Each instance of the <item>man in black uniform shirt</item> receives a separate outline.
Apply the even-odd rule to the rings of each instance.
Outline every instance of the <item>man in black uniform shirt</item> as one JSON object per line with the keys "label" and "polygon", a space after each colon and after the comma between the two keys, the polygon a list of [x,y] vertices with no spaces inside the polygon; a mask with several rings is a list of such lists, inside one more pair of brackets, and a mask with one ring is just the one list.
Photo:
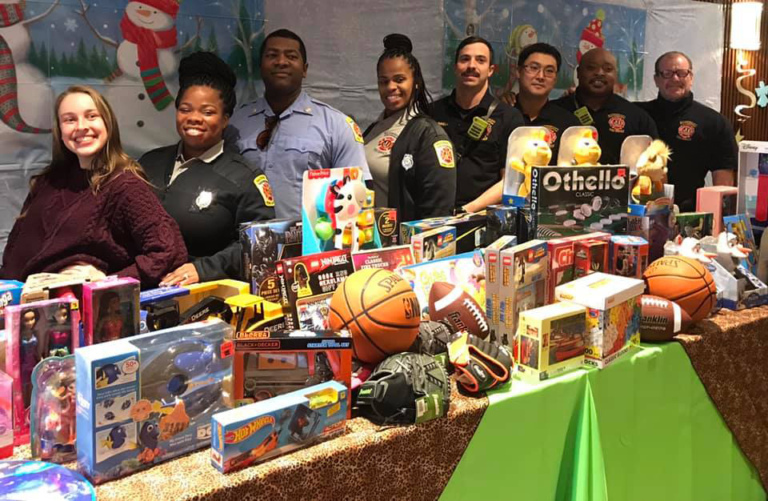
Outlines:
{"label": "man in black uniform shirt", "polygon": [[655,83],[659,90],[659,95],[655,100],[638,104],[650,114],[658,127],[661,139],[673,150],[668,165],[668,178],[670,183],[675,185],[675,201],[682,211],[694,211],[696,204],[696,190],[703,186],[706,174],[711,171],[713,184],[730,186],[734,185],[734,171],[737,167],[737,146],[732,126],[720,113],[694,100],[692,91],[693,79],[692,63],[684,53],[673,51],[660,55],[655,64]]}
{"label": "man in black uniform shirt", "polygon": [[573,113],[585,125],[592,125],[598,130],[598,142],[602,150],[600,164],[618,164],[620,160],[621,147],[625,137],[633,135],[648,135],[654,138],[658,137],[656,125],[648,114],[636,105],[613,93],[617,70],[616,59],[611,53],[601,48],[595,48],[584,54],[577,69],[577,74],[579,82],[575,94],[562,97],[553,103]]}
{"label": "man in black uniform shirt", "polygon": [[465,211],[476,212],[501,201],[501,180],[505,168],[508,137],[513,129],[524,124],[521,114],[514,108],[495,99],[489,91],[489,80],[495,69],[493,63],[493,50],[489,42],[479,37],[468,37],[461,42],[456,52],[454,70],[457,78],[456,89],[448,96],[433,103],[432,116],[446,131],[454,145],[458,157],[456,205]]}
{"label": "man in black uniform shirt", "polygon": [[566,128],[580,125],[579,120],[572,114],[560,107],[553,104],[549,101],[549,95],[554,88],[561,63],[561,55],[555,47],[545,43],[535,43],[524,48],[520,54],[518,61],[520,89],[516,97],[515,106],[522,113],[526,125],[546,127],[550,132],[550,146],[552,150],[550,165],[556,165],[559,146],[559,139]]}

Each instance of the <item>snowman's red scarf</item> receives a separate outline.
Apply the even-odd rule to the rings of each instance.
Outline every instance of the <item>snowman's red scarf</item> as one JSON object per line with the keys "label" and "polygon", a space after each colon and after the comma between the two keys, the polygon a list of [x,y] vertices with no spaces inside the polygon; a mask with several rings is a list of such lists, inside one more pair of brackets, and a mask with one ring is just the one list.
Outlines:
{"label": "snowman's red scarf", "polygon": [[173,98],[167,88],[159,68],[157,53],[158,49],[173,47],[177,45],[177,35],[175,27],[165,31],[154,31],[137,26],[125,14],[120,23],[122,34],[125,40],[137,44],[139,66],[143,83],[148,94],[156,109],[161,110],[173,102]]}
{"label": "snowman's red scarf", "polygon": [[[37,134],[50,132],[49,130],[32,127],[25,123],[20,114],[18,104],[16,70],[12,53],[8,44],[4,38],[0,35],[0,119],[11,128],[20,132]],[[0,8],[0,27],[4,28],[17,24],[23,20],[23,10],[19,4],[2,4]]]}

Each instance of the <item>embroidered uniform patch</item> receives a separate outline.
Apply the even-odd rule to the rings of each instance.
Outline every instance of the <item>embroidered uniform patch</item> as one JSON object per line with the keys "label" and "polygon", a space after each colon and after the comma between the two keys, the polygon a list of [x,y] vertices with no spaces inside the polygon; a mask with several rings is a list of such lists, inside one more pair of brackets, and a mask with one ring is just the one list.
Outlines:
{"label": "embroidered uniform patch", "polygon": [[626,124],[626,117],[621,114],[608,114],[608,124],[611,132],[618,133],[624,133]]}
{"label": "embroidered uniform patch", "polygon": [[455,168],[455,162],[453,148],[451,142],[446,140],[441,140],[436,142],[435,142],[433,146],[435,150],[437,155],[438,161],[441,167],[448,168]]}
{"label": "embroidered uniform patch", "polygon": [[690,121],[681,121],[678,130],[678,138],[682,140],[689,141],[692,139],[695,134],[696,128],[698,124],[694,122]]}
{"label": "embroidered uniform patch", "polygon": [[350,117],[346,117],[346,121],[352,130],[355,140],[360,143],[364,143],[363,136],[361,131],[359,127],[354,120]]}
{"label": "embroidered uniform patch", "polygon": [[377,146],[377,150],[382,153],[390,152],[393,147],[396,139],[396,137],[389,135],[383,137],[378,141]]}
{"label": "embroidered uniform patch", "polygon": [[274,207],[275,203],[272,191],[267,178],[265,175],[261,174],[254,179],[254,184],[259,191],[267,207]]}

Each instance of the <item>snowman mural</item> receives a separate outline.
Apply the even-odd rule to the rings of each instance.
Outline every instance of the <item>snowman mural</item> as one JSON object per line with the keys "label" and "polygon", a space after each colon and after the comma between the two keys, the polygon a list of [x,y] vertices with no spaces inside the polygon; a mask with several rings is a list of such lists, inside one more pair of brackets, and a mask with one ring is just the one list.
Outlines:
{"label": "snowman mural", "polygon": [[[598,9],[595,16],[582,31],[576,56],[577,62],[577,66],[580,64],[582,56],[587,52],[595,48],[603,48],[605,40],[602,30],[605,13],[602,9]],[[573,77],[574,85],[578,85],[577,69],[574,69],[574,73]]]}
{"label": "snowman mural", "polygon": [[[120,24],[122,40],[119,44],[113,40],[99,33],[87,18],[88,5],[83,0],[79,0],[83,10],[79,12],[98,39],[107,45],[116,48],[118,69],[106,80],[108,85],[105,91],[105,96],[114,109],[119,122],[124,146],[131,154],[138,155],[156,147],[175,142],[179,139],[174,126],[175,120],[174,97],[178,88],[176,76],[181,48],[177,48],[177,35],[176,22],[181,0],[131,0],[126,6]],[[196,35],[187,44],[192,44],[197,39]],[[201,24],[198,19],[198,33]]]}
{"label": "snowman mural", "polygon": [[538,34],[535,28],[529,24],[523,24],[515,27],[510,34],[508,42],[505,48],[505,54],[507,58],[509,71],[509,76],[507,82],[500,95],[512,92],[517,93],[519,89],[518,58],[522,50],[526,47],[538,42]]}

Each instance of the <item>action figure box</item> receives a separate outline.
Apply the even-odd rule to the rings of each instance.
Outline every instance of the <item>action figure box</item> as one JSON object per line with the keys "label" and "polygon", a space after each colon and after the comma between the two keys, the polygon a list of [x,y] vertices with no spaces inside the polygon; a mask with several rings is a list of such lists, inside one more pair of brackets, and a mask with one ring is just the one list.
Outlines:
{"label": "action figure box", "polygon": [[481,212],[451,216],[433,218],[421,220],[404,222],[400,223],[400,240],[401,244],[410,244],[412,236],[425,231],[443,226],[452,226],[456,228],[457,235],[456,244],[456,253],[461,254],[474,251],[477,248],[483,246],[485,228],[486,224],[486,211]]}
{"label": "action figure box", "polygon": [[[255,331],[251,332],[236,332],[234,336],[233,387],[231,393],[238,407],[332,380],[340,383],[349,388],[351,383],[353,346],[351,338],[347,332],[321,331],[284,331],[280,332]],[[347,407],[351,412],[351,401],[347,401]]]}
{"label": "action figure box", "polygon": [[252,222],[241,225],[240,232],[240,240],[242,251],[243,278],[251,287],[253,294],[258,295],[271,302],[280,302],[279,279],[276,272],[276,264],[278,260],[300,256],[302,252],[302,223],[297,220],[282,219],[262,222]]}
{"label": "action figure box", "polygon": [[18,305],[7,306],[5,310],[6,318],[6,372],[14,379],[13,400],[14,444],[19,445],[29,441],[30,410],[32,391],[32,374],[35,367],[41,360],[53,356],[64,356],[72,353],[79,345],[79,326],[73,312],[78,310],[78,301],[70,299],[55,299]]}
{"label": "action figure box", "polygon": [[311,169],[304,172],[302,192],[302,254],[306,255],[328,251],[345,249],[356,251],[365,248],[377,248],[381,246],[375,227],[375,215],[373,207],[373,191],[366,188],[362,171],[358,166],[332,169]]}
{"label": "action figure box", "polygon": [[644,238],[649,244],[649,261],[652,262],[664,255],[664,244],[674,237],[674,225],[675,217],[672,203],[669,199],[663,198],[644,205],[630,204],[628,220],[627,234]]}
{"label": "action figure box", "polygon": [[586,308],[573,303],[555,303],[521,312],[515,344],[514,354],[519,377],[524,380],[532,382],[541,381],[583,366],[586,346]]}
{"label": "action figure box", "polygon": [[75,353],[77,378],[77,446],[78,470],[96,484],[137,472],[153,465],[210,445],[212,416],[232,406],[232,398],[223,389],[224,380],[232,375],[232,327],[220,320],[215,319],[78,349]]}
{"label": "action figure box", "polygon": [[[19,304],[21,300],[22,289],[24,284],[21,282],[14,280],[0,280],[0,330],[5,329],[5,318],[4,311],[7,306]],[[4,367],[0,367],[1,370]]]}
{"label": "action figure box", "polygon": [[277,272],[280,280],[281,298],[287,330],[329,330],[328,320],[331,296],[338,286],[354,271],[349,250],[335,250],[279,261],[277,265]]}
{"label": "action figure box", "polygon": [[695,238],[699,240],[705,237],[712,235],[713,222],[713,214],[708,212],[687,212],[685,213],[677,213],[675,216],[675,221],[673,234],[673,238],[679,235],[683,238]]}
{"label": "action figure box", "polygon": [[0,370],[0,459],[7,458],[13,454],[14,438],[12,415],[13,387],[13,378],[4,372]]}
{"label": "action figure box", "polygon": [[397,246],[399,242],[399,235],[398,214],[397,209],[391,208],[378,208],[374,208],[375,226],[377,236],[382,248]]}
{"label": "action figure box", "polygon": [[712,213],[712,235],[715,236],[720,234],[723,230],[723,217],[735,215],[737,207],[738,188],[729,186],[708,186],[697,189],[697,200],[696,211]]}
{"label": "action figure box", "polygon": [[140,285],[139,281],[132,278],[117,278],[83,284],[83,295],[82,314],[85,340],[87,344],[96,344],[135,335],[140,332],[140,324],[139,301]]}
{"label": "action figure box", "polygon": [[549,303],[554,302],[555,288],[560,285],[567,283],[574,279],[575,273],[575,244],[579,242],[599,241],[610,242],[611,234],[602,232],[594,232],[576,236],[554,239],[548,241],[549,267],[549,275],[547,295],[547,300]]}
{"label": "action figure box", "polygon": [[531,225],[535,232],[530,238],[548,239],[564,237],[597,231],[604,231],[616,234],[626,234],[629,191],[629,169],[625,166],[596,166],[594,167],[536,167],[532,169],[531,198]]}
{"label": "action figure box", "polygon": [[641,280],[602,273],[595,273],[556,288],[556,300],[578,304],[587,308],[587,329],[585,363],[602,369],[607,366],[640,342],[639,328],[640,318],[640,297],[644,292],[646,284]]}
{"label": "action figure box", "polygon": [[547,242],[540,240],[531,241],[503,250],[500,254],[499,314],[499,337],[503,345],[512,347],[517,330],[519,313],[526,310],[535,308],[546,304],[549,256],[547,249]]}
{"label": "action figure box", "polygon": [[371,268],[386,269],[394,272],[398,268],[411,265],[415,263],[412,249],[410,245],[403,245],[378,249],[359,251],[352,254],[353,264],[355,271]]}
{"label": "action figure box", "polygon": [[648,257],[649,251],[649,246],[647,241],[641,237],[621,235],[615,235],[611,237],[610,246],[610,267],[607,271],[616,275],[641,279],[645,270],[649,263]]}
{"label": "action figure box", "polygon": [[501,251],[509,247],[514,247],[517,243],[517,237],[513,235],[505,235],[490,244],[485,249],[486,283],[486,297],[485,312],[489,325],[491,342],[495,342],[499,340],[498,334],[500,323],[500,284],[501,280],[500,269],[501,262],[500,255]]}
{"label": "action figure box", "polygon": [[457,235],[456,228],[449,226],[442,226],[437,228],[418,233],[412,236],[411,241],[411,246],[413,250],[414,260],[418,263],[425,262],[452,256],[456,254],[456,239]]}
{"label": "action figure box", "polygon": [[760,236],[768,224],[768,142],[748,141],[741,141],[739,145],[738,176],[736,185],[738,188],[737,209],[734,214],[746,214],[755,232]]}
{"label": "action figure box", "polygon": [[580,278],[589,274],[597,272],[608,272],[609,268],[609,247],[607,242],[598,240],[589,240],[585,241],[577,241],[574,245],[574,278]]}
{"label": "action figure box", "polygon": [[487,246],[496,241],[503,236],[508,235],[513,235],[519,238],[518,233],[518,208],[516,207],[501,205],[491,205],[486,208],[486,225],[484,239],[484,245]]}
{"label": "action figure box", "polygon": [[758,255],[756,242],[750,220],[744,213],[731,216],[726,216],[723,221],[726,231],[735,235],[738,243],[742,247],[747,250],[747,256],[742,259],[742,265],[750,271],[753,275],[757,274],[757,255]]}
{"label": "action figure box", "polygon": [[349,391],[343,384],[331,381],[270,399],[214,415],[212,420],[213,432],[211,447],[211,461],[214,467],[224,473],[270,459],[319,442],[344,432],[347,420]]}
{"label": "action figure box", "polygon": [[472,252],[460,254],[450,257],[403,267],[396,270],[399,275],[407,281],[416,294],[421,310],[422,320],[429,320],[429,296],[432,286],[436,282],[444,282],[454,285],[458,285],[476,301],[478,305],[486,305],[486,289],[485,264],[483,254],[479,249]]}

